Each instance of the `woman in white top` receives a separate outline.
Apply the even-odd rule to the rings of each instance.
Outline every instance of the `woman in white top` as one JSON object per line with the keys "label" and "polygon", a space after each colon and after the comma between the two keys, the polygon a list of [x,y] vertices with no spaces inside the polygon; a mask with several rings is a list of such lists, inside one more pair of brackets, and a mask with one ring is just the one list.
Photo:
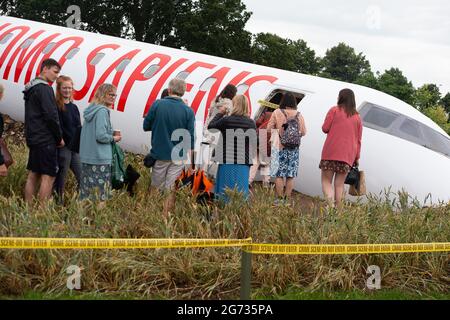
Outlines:
{"label": "woman in white top", "polygon": [[216,130],[208,130],[208,127],[211,121],[219,112],[222,107],[225,107],[226,111],[225,116],[229,116],[233,108],[233,104],[232,100],[236,95],[237,89],[233,84],[228,84],[216,98],[211,105],[209,109],[207,117],[203,129],[203,139],[201,149],[201,155],[202,167],[205,172],[211,176],[215,176],[215,173],[211,172],[210,168],[210,164],[214,149],[217,145],[221,133]]}

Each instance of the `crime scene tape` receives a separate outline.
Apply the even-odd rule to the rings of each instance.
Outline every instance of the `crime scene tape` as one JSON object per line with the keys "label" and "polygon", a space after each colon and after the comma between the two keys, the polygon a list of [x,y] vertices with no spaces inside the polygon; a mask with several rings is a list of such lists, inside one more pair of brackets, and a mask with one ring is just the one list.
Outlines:
{"label": "crime scene tape", "polygon": [[355,244],[331,245],[327,244],[321,245],[284,245],[262,244],[253,244],[249,246],[244,246],[243,250],[250,253],[257,254],[284,255],[332,255],[355,254],[400,253],[434,252],[450,252],[450,243],[419,243],[417,244]]}
{"label": "crime scene tape", "polygon": [[139,249],[178,248],[197,248],[220,247],[240,247],[251,244],[252,238],[244,239],[90,239],[74,238],[70,239],[66,238],[12,238],[0,238],[0,249]]}
{"label": "crime scene tape", "polygon": [[315,245],[309,244],[253,244],[251,238],[243,239],[96,239],[68,238],[20,238],[12,237],[10,238],[0,238],[0,249],[154,249],[165,248],[170,249],[183,248],[242,247],[244,251],[255,254],[290,255],[327,255],[350,254],[401,253],[434,252],[450,252],[450,243],[428,243],[406,244],[322,244]]}
{"label": "crime scene tape", "polygon": [[279,105],[277,104],[275,104],[265,100],[258,100],[258,102],[261,106],[268,107],[272,109],[278,109],[279,107]]}

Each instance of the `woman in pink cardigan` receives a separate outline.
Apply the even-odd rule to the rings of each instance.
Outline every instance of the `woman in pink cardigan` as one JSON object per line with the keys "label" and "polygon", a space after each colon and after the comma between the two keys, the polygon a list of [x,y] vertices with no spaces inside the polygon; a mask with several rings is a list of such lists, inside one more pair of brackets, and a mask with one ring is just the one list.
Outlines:
{"label": "woman in pink cardigan", "polygon": [[[347,175],[353,165],[359,166],[362,132],[362,121],[356,109],[356,105],[354,92],[349,89],[342,89],[339,94],[337,106],[330,109],[326,117],[322,128],[323,132],[327,134],[327,138],[323,147],[321,161],[319,167],[322,171],[321,178],[322,188],[324,195],[331,205],[340,204],[342,200],[344,191],[344,183]],[[333,177],[334,179],[334,193],[333,190]]]}

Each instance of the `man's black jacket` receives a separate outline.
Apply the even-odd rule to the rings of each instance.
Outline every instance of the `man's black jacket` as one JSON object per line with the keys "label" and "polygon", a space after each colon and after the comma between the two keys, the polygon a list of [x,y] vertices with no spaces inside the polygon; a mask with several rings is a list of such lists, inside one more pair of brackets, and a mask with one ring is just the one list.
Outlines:
{"label": "man's black jacket", "polygon": [[36,146],[42,146],[54,144],[59,145],[62,138],[62,134],[60,126],[56,102],[53,90],[46,81],[38,78],[27,84],[24,91],[25,109],[25,132],[26,142],[29,147]]}

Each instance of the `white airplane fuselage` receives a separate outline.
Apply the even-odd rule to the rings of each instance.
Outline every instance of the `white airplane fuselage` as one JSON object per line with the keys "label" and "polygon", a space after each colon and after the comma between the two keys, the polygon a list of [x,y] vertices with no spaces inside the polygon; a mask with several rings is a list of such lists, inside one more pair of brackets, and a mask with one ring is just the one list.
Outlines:
{"label": "white airplane fuselage", "polygon": [[[143,117],[171,79],[177,76],[186,79],[187,91],[185,96],[196,115],[196,149],[199,149],[205,116],[212,101],[228,83],[236,84],[239,92],[245,94],[250,100],[253,118],[261,111],[257,100],[265,99],[277,89],[305,95],[298,107],[305,120],[309,134],[301,140],[299,174],[295,181],[295,190],[311,196],[322,196],[319,165],[322,148],[326,136],[321,129],[324,118],[329,109],[336,104],[337,95],[342,88],[350,88],[355,92],[357,105],[359,109],[368,102],[423,124],[446,139],[450,138],[439,126],[411,106],[398,99],[381,92],[358,85],[276,69],[175,49],[4,16],[0,16],[0,78],[6,89],[4,98],[0,103],[0,111],[19,121],[24,121],[24,105],[22,92],[25,84],[39,73],[40,63],[47,58],[54,58],[62,64],[61,75],[68,75],[74,80],[75,102],[82,112],[87,107],[97,87],[104,82],[113,83],[118,89],[118,97],[111,118],[114,128],[121,129],[123,137],[121,145],[127,151],[145,154],[150,148],[150,134],[142,131]],[[364,126],[363,133],[360,167],[366,174],[367,193],[382,194],[389,189],[393,192],[404,190],[424,204],[426,198],[433,203],[450,201],[450,156],[411,141],[370,127]]]}

